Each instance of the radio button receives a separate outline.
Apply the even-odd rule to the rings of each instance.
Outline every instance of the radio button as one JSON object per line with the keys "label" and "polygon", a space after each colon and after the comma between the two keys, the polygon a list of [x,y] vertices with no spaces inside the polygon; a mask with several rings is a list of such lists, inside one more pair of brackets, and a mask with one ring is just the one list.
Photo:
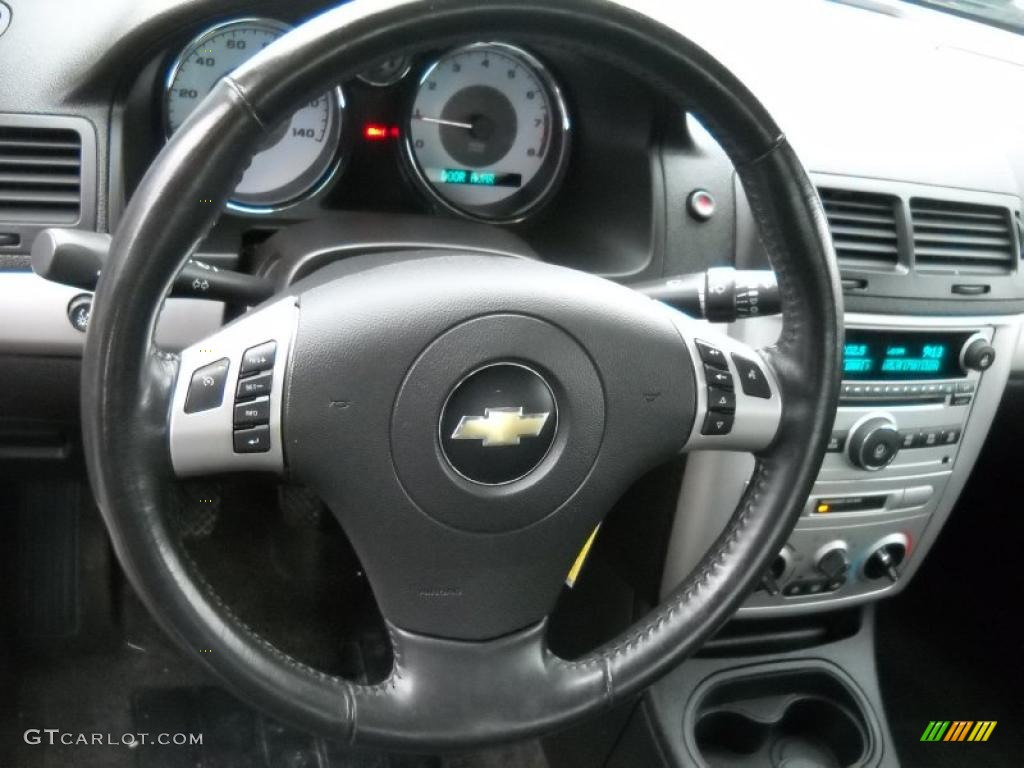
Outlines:
{"label": "radio button", "polygon": [[956,393],[973,393],[975,390],[975,381],[962,381],[957,383],[955,389]]}
{"label": "radio button", "polygon": [[915,430],[900,430],[899,435],[901,448],[908,449],[918,447],[918,432]]}
{"label": "radio button", "polygon": [[922,430],[919,434],[920,443],[919,444],[920,447],[933,447],[939,444],[940,429],[930,429],[928,430]]}
{"label": "radio button", "polygon": [[970,404],[972,400],[972,396],[969,394],[957,394],[952,396],[950,403],[953,406],[962,406]]}
{"label": "radio button", "polygon": [[827,445],[826,452],[841,452],[844,450],[846,442],[846,432],[832,432]]}
{"label": "radio button", "polygon": [[940,431],[939,438],[940,443],[944,445],[952,445],[957,443],[960,438],[960,428],[948,428]]}

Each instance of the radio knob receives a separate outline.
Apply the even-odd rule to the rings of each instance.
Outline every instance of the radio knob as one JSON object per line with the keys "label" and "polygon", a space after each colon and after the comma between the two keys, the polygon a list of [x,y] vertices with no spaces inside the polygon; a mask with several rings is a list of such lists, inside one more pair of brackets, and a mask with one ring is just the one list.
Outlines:
{"label": "radio knob", "polygon": [[900,448],[900,437],[896,424],[889,418],[882,416],[867,418],[851,434],[848,447],[850,460],[858,467],[871,471],[880,470],[892,462]]}
{"label": "radio knob", "polygon": [[995,361],[996,351],[985,338],[976,338],[968,343],[963,349],[961,356],[961,365],[967,371],[984,371],[990,368]]}

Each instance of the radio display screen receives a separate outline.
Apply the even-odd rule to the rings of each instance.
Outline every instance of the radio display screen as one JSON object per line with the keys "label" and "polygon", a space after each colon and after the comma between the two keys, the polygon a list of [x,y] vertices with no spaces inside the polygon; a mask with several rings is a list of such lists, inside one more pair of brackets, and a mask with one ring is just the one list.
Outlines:
{"label": "radio display screen", "polygon": [[962,378],[966,375],[959,365],[960,350],[971,332],[891,331],[885,330],[847,329],[844,343],[843,380],[856,380],[889,381]]}

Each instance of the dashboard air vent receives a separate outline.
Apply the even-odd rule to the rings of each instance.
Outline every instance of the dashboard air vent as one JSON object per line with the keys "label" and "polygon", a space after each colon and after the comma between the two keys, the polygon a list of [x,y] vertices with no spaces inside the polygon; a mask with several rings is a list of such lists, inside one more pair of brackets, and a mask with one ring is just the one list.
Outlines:
{"label": "dashboard air vent", "polygon": [[11,221],[29,224],[72,224],[78,220],[81,212],[82,140],[79,132],[71,129],[30,126],[0,125],[0,221]]}
{"label": "dashboard air vent", "polygon": [[910,200],[916,267],[919,271],[991,274],[1004,274],[1012,271],[1015,262],[1013,225],[1009,209],[1000,207],[917,198]]}
{"label": "dashboard air vent", "polygon": [[866,192],[821,188],[819,193],[823,203],[839,264],[858,268],[895,269],[899,259],[899,237],[897,223],[898,197]]}

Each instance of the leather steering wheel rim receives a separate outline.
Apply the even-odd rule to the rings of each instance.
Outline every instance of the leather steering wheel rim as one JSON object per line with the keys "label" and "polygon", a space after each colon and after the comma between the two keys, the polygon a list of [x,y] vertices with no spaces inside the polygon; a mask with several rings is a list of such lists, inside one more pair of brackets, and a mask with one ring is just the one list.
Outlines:
{"label": "leather steering wheel rim", "polygon": [[[819,468],[837,404],[842,332],[838,271],[817,193],[780,130],[758,100],[712,56],[652,17],[604,0],[450,0],[373,3],[356,1],[313,19],[276,42],[218,85],[164,148],[135,192],[114,237],[110,256],[97,290],[83,363],[83,430],[90,477],[117,555],[131,583],[161,625],[242,697],[288,722],[342,741],[394,748],[455,748],[526,737],[562,726],[639,692],[686,657],[730,617],[791,532]],[[764,353],[782,396],[782,414],[775,440],[757,456],[755,473],[727,528],[694,572],[658,607],[622,636],[576,662],[556,658],[543,643],[544,623],[490,642],[463,642],[418,636],[391,625],[396,667],[387,682],[363,687],[312,669],[276,649],[244,625],[205,583],[188,560],[167,521],[164,491],[173,480],[168,453],[168,408],[180,361],[155,347],[153,333],[161,304],[177,269],[213,224],[253,152],[274,120],[385,52],[403,52],[490,37],[543,41],[623,65],[695,111],[726,150],[737,169],[780,286],[784,327],[778,343]],[[199,647],[215,647],[215,653],[199,655]]]}

